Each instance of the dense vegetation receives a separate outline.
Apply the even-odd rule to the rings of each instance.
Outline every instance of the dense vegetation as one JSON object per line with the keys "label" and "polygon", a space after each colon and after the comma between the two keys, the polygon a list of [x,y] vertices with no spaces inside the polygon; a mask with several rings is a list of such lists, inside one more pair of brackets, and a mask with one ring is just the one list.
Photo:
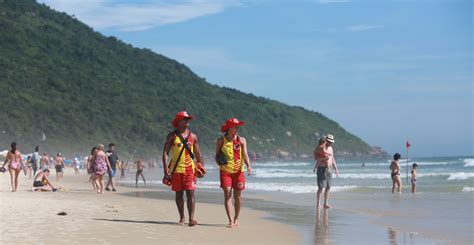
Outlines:
{"label": "dense vegetation", "polygon": [[67,14],[55,11],[46,6],[30,0],[0,0],[0,148],[7,148],[10,141],[16,141],[29,152],[38,143],[45,151],[61,150],[68,154],[84,153],[99,142],[115,142],[123,156],[138,148],[138,154],[158,157],[166,134],[172,129],[170,123],[176,111],[185,110],[197,116],[191,128],[200,138],[204,151],[211,152],[220,126],[227,117],[235,116],[249,123],[240,132],[249,139],[250,150],[267,157],[281,151],[299,154],[310,154],[320,134],[331,133],[336,136],[338,153],[357,158],[370,158],[371,147],[342,128],[335,122],[316,112],[312,112],[300,107],[292,107],[276,101],[209,84],[183,64],[146,49],[138,49],[113,37],[106,37]]}

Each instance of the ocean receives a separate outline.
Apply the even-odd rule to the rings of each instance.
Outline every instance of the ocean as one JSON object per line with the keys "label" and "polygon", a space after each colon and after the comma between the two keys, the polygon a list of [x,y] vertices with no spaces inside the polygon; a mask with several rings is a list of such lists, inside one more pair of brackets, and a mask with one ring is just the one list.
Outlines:
{"label": "ocean", "polygon": [[[474,204],[474,157],[446,157],[414,158],[408,159],[408,184],[406,180],[406,159],[401,160],[403,187],[403,194],[391,194],[390,160],[380,161],[339,161],[340,176],[333,178],[333,186],[331,190],[331,204],[334,208],[329,211],[322,210],[317,212],[315,206],[317,188],[316,183],[316,174],[312,172],[314,162],[273,162],[261,163],[257,162],[252,164],[253,174],[247,177],[244,206],[270,212],[272,219],[291,225],[304,234],[303,244],[336,243],[368,244],[380,243],[403,244],[430,244],[444,243],[471,244],[474,240],[473,210]],[[222,203],[222,197],[219,185],[219,168],[213,163],[206,163],[208,172],[205,178],[198,180],[198,189],[196,196],[198,202]],[[158,168],[151,171],[148,169],[145,173],[150,188],[166,188],[161,184],[162,170]],[[411,195],[410,172],[412,163],[417,163],[417,195]],[[134,183],[134,173],[129,171],[125,182],[129,185]]]}
{"label": "ocean", "polygon": [[[433,158],[418,158],[408,159],[408,179],[410,179],[411,166],[413,162],[418,164],[417,174],[418,192],[463,192],[468,193],[474,190],[473,180],[474,176],[474,157],[435,157]],[[277,162],[259,163],[252,163],[253,172],[251,176],[247,176],[247,190],[258,192],[283,192],[299,194],[316,192],[317,188],[315,180],[316,176],[313,170],[314,162]],[[341,175],[333,178],[332,192],[364,192],[368,193],[379,192],[385,192],[391,188],[391,179],[389,166],[391,161],[342,161],[338,163]],[[213,164],[207,164],[208,174],[205,179],[199,181],[199,187],[209,189],[219,189],[218,168]],[[401,164],[401,169],[403,184],[407,184],[406,179],[406,159],[402,159]]]}

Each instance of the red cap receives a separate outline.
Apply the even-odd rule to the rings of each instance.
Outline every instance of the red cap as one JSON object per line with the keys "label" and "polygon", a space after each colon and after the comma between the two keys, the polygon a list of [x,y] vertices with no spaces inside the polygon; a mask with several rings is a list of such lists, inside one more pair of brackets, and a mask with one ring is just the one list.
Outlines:
{"label": "red cap", "polygon": [[172,127],[178,128],[178,125],[180,121],[185,119],[187,118],[192,119],[195,117],[190,115],[185,111],[180,111],[182,112],[177,113],[174,120],[170,123],[174,126]]}
{"label": "red cap", "polygon": [[225,132],[229,129],[235,127],[242,126],[246,123],[242,121],[240,121],[236,118],[229,118],[221,128],[221,132]]}

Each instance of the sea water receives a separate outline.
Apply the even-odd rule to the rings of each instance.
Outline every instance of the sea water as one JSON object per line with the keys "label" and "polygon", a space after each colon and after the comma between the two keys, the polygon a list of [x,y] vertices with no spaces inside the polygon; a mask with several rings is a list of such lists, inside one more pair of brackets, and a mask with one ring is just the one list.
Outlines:
{"label": "sea water", "polygon": [[[317,188],[316,175],[313,171],[314,162],[280,162],[252,163],[252,176],[246,176],[247,182],[244,197],[257,197],[253,200],[245,200],[244,206],[271,212],[276,220],[293,225],[305,234],[303,243],[343,243],[350,242],[354,244],[381,243],[451,243],[468,244],[473,241],[474,173],[474,157],[432,157],[430,158],[414,158],[401,160],[401,175],[404,187],[402,195],[391,193],[390,159],[379,161],[339,161],[338,165],[340,172],[339,176],[333,178],[333,185],[331,189],[331,204],[335,207],[328,213],[316,212],[315,205]],[[198,180],[197,201],[221,203],[221,191],[219,187],[219,168],[213,163],[206,163],[208,172],[205,178]],[[161,187],[162,169],[144,172],[150,184]],[[411,195],[411,167],[412,163],[417,163],[417,195]],[[128,172],[126,182],[134,184],[134,176]],[[321,225],[325,213],[328,218],[326,225]]]}

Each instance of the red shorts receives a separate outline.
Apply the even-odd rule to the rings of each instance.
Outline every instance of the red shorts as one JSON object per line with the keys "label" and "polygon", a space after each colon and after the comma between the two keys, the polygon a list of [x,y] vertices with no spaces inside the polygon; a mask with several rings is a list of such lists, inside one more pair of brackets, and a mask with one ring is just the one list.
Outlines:
{"label": "red shorts", "polygon": [[241,171],[238,172],[233,174],[227,173],[223,171],[220,171],[220,184],[221,182],[220,188],[229,187],[239,190],[244,190],[245,188],[245,176],[243,172]]}
{"label": "red shorts", "polygon": [[172,177],[172,181],[171,188],[172,186],[172,191],[179,191],[192,190],[196,190],[196,178],[193,172],[189,173],[174,173]]}

